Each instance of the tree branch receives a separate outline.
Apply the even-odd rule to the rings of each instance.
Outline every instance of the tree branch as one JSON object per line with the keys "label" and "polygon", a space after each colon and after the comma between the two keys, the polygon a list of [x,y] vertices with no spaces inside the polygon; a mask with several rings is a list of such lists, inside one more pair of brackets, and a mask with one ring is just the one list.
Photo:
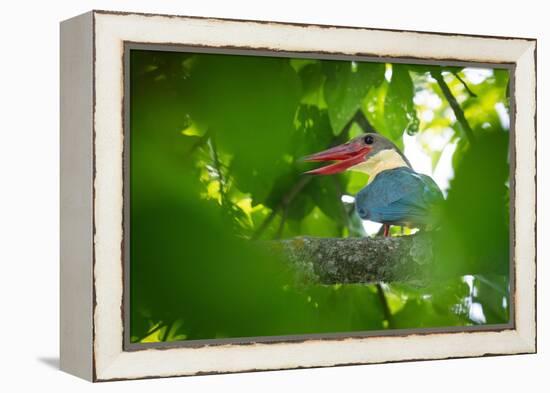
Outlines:
{"label": "tree branch", "polygon": [[471,90],[466,82],[462,79],[458,73],[459,72],[453,72],[453,74],[457,79],[460,82],[471,97],[477,97],[477,95]]}
{"label": "tree branch", "polygon": [[355,122],[360,126],[365,133],[377,133],[376,129],[374,128],[365,115],[361,109],[358,109],[351,121],[350,123]]}
{"label": "tree branch", "polygon": [[210,137],[211,136],[209,131],[206,131],[203,135],[199,137],[189,150],[186,155],[186,157],[191,157],[191,156],[196,150],[202,146],[207,143]]}
{"label": "tree branch", "polygon": [[311,181],[312,177],[310,176],[304,176],[284,195],[278,204],[264,220],[262,223],[254,233],[251,238],[253,240],[259,239],[261,235],[269,225],[281,209],[286,208],[292,201],[297,194]]}
{"label": "tree branch", "polygon": [[430,73],[437,82],[443,93],[445,97],[449,103],[454,113],[457,120],[461,126],[465,133],[471,145],[475,142],[475,137],[473,132],[467,120],[466,119],[463,111],[444,79],[440,71],[430,71]]}
{"label": "tree branch", "polygon": [[301,237],[267,242],[270,248],[284,257],[297,272],[301,280],[310,283],[332,284],[341,283],[359,283],[404,282],[422,284],[426,269],[426,265],[433,262],[432,240],[428,233],[423,233],[409,236],[378,238],[329,238]]}
{"label": "tree branch", "polygon": [[215,138],[210,138],[210,142],[213,156],[214,164],[218,177],[220,191],[222,206],[226,205],[227,201],[225,186],[226,186],[224,178],[221,167],[221,163],[219,159],[218,153],[215,141]]}
{"label": "tree branch", "polygon": [[288,205],[286,205],[283,209],[281,216],[281,220],[275,236],[275,239],[279,239],[281,238],[283,233],[284,227],[288,213]]}

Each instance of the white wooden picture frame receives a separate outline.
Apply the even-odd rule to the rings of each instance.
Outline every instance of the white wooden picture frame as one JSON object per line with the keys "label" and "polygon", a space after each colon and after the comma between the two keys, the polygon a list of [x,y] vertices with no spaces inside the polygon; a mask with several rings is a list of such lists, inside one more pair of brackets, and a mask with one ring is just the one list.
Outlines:
{"label": "white wooden picture frame", "polygon": [[[421,32],[231,20],[177,16],[93,11],[61,23],[61,365],[63,370],[91,381],[98,381],[327,366],[509,354],[534,353],[536,349],[536,39],[489,37]],[[515,112],[512,117],[515,136],[511,142],[515,158],[512,219],[514,290],[511,296],[514,308],[512,323],[506,329],[491,330],[445,331],[364,337],[312,338],[296,342],[260,342],[184,347],[127,349],[124,345],[124,304],[123,209],[124,105],[124,56],[126,43],[206,48],[235,53],[258,50],[266,52],[298,54],[311,57],[329,55],[372,57],[421,63],[464,63],[507,64],[512,71]]]}

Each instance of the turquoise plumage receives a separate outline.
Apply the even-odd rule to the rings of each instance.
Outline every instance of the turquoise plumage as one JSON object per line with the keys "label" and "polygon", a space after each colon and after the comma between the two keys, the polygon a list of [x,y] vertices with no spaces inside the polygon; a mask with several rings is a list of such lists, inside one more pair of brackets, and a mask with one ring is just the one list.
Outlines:
{"label": "turquoise plumage", "polygon": [[434,222],[433,206],[442,201],[443,196],[437,184],[428,176],[417,173],[409,167],[400,167],[381,172],[366,186],[356,195],[356,206],[357,212],[362,219],[386,224],[395,225],[425,226]]}

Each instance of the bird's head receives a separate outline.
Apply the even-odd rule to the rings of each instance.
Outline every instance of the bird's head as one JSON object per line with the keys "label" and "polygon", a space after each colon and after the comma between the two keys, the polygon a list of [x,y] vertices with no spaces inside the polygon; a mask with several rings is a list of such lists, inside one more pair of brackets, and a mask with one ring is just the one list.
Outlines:
{"label": "bird's head", "polygon": [[306,174],[317,174],[328,175],[342,172],[346,170],[357,170],[362,171],[372,176],[384,169],[388,169],[403,166],[410,166],[409,162],[396,145],[386,138],[377,133],[367,133],[353,139],[348,142],[314,154],[304,157],[303,160],[307,162],[320,162],[335,161],[334,163],[306,172]]}

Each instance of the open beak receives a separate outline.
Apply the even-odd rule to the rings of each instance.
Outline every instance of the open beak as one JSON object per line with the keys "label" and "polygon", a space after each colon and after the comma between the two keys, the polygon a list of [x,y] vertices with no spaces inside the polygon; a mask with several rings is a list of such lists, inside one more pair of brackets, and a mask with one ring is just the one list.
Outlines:
{"label": "open beak", "polygon": [[328,175],[342,172],[349,168],[358,164],[364,161],[366,155],[372,150],[372,146],[367,146],[359,142],[353,142],[344,144],[304,157],[303,160],[307,162],[315,162],[338,161],[332,164],[305,172],[305,174],[317,174]]}

